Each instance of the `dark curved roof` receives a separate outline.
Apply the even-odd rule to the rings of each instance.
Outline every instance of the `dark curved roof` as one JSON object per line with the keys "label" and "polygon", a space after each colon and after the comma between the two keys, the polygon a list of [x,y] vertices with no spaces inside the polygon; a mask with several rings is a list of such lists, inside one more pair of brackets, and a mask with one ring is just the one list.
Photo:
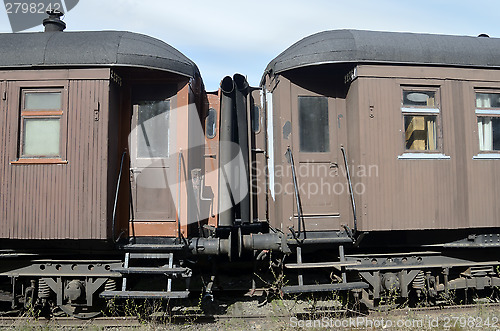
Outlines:
{"label": "dark curved roof", "polygon": [[266,72],[279,73],[296,68],[327,63],[381,63],[456,66],[487,67],[500,67],[500,39],[493,38],[405,33],[364,31],[358,30],[333,30],[322,32],[306,37],[288,48],[269,63]]}
{"label": "dark curved roof", "polygon": [[53,32],[0,34],[0,68],[36,67],[41,66],[57,67],[80,66],[92,67],[99,66],[120,66],[141,67],[162,70],[189,77],[193,77],[199,73],[197,66],[189,59],[173,47],[157,39],[140,34],[120,31],[94,31],[90,32]]}

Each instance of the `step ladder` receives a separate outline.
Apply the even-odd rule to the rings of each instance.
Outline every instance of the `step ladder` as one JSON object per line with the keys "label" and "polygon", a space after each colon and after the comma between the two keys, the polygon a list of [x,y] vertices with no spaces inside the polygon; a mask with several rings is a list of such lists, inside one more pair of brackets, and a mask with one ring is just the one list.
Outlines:
{"label": "step ladder", "polygon": [[[192,272],[191,268],[182,267],[174,265],[174,252],[183,249],[183,245],[128,244],[122,247],[126,252],[123,267],[114,268],[110,271],[121,273],[122,277],[122,285],[121,290],[103,291],[99,297],[108,298],[139,299],[181,299],[189,297],[189,285]],[[166,290],[157,291],[135,290],[129,290],[127,281],[129,275],[165,275],[167,282]],[[149,260],[166,260],[167,264],[156,266],[131,266],[131,259],[140,263]],[[174,279],[185,279],[185,290],[174,290],[172,285]]]}
{"label": "step ladder", "polygon": [[[306,293],[338,291],[364,289],[369,287],[369,284],[362,282],[347,282],[346,267],[352,267],[358,265],[359,263],[346,262],[344,252],[344,248],[341,244],[339,247],[339,253],[340,261],[336,262],[324,262],[304,263],[302,259],[302,247],[297,245],[296,253],[297,259],[297,263],[289,263],[285,264],[285,268],[290,269],[298,269],[298,285],[283,286],[282,290],[283,294]],[[311,269],[315,269],[318,268],[336,268],[341,274],[343,282],[326,284],[304,284],[303,270]]]}

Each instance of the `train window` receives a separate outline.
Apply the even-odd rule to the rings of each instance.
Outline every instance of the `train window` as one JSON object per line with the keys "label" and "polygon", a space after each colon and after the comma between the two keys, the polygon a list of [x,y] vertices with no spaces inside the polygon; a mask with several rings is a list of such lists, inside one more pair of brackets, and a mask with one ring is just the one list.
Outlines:
{"label": "train window", "polygon": [[163,158],[168,157],[168,144],[170,108],[170,100],[156,100],[154,101],[139,101],[137,107],[137,121],[138,125],[137,136],[137,158]]}
{"label": "train window", "polygon": [[22,146],[23,156],[30,157],[58,157],[60,153],[60,121],[56,118],[28,118],[30,117],[24,119],[24,128]]}
{"label": "train window", "polygon": [[24,110],[40,110],[61,109],[61,92],[30,92],[25,94],[24,103]]}
{"label": "train window", "polygon": [[328,99],[326,97],[306,96],[298,96],[299,125],[300,149],[301,152],[330,152],[329,139]]}
{"label": "train window", "polygon": [[63,115],[62,104],[62,91],[46,90],[23,90],[22,95],[21,118],[21,126],[20,157],[25,158],[61,158],[61,119]]}
{"label": "train window", "polygon": [[208,114],[205,120],[205,130],[207,138],[212,139],[216,136],[216,132],[217,116],[216,110],[213,108],[208,109]]}
{"label": "train window", "polygon": [[436,150],[437,148],[436,130],[437,116],[426,116],[404,115],[405,135],[405,144],[407,150]]}
{"label": "train window", "polygon": [[403,106],[415,106],[432,107],[436,107],[436,91],[421,91],[403,90]]}
{"label": "train window", "polygon": [[404,129],[405,149],[408,151],[435,151],[439,149],[439,141],[438,137],[439,127],[439,104],[437,98],[438,94],[436,90],[407,89],[403,89],[402,98],[402,109],[404,124]]}
{"label": "train window", "polygon": [[254,105],[251,112],[251,121],[252,129],[254,133],[258,133],[260,130],[260,107],[256,105]]}
{"label": "train window", "polygon": [[500,93],[476,93],[476,111],[478,127],[479,145],[480,151],[500,151]]}

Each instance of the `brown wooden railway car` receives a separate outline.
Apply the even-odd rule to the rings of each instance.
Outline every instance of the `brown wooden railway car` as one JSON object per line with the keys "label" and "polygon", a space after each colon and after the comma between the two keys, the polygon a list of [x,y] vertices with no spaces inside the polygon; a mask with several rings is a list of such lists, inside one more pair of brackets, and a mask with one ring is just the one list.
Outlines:
{"label": "brown wooden railway car", "polygon": [[276,209],[271,218],[273,224],[280,223],[297,227],[297,211],[293,195],[285,191],[292,179],[285,153],[289,146],[294,154],[298,182],[301,186],[303,216],[307,231],[339,230],[342,224],[354,227],[349,190],[342,186],[348,181],[341,149],[345,149],[356,206],[357,226],[359,231],[490,228],[499,228],[499,193],[495,188],[499,185],[500,157],[498,110],[500,95],[500,61],[496,52],[500,47],[500,40],[491,38],[460,37],[342,30],[321,33],[305,38],[289,48],[270,63],[263,81],[273,100],[274,152],[274,167],[285,167],[274,171],[275,190],[285,190],[281,195],[276,194]]}
{"label": "brown wooden railway car", "polygon": [[[369,295],[377,300],[387,288],[397,285],[402,297],[408,297],[408,286],[414,282],[416,288],[421,288],[424,270],[437,265],[461,266],[487,263],[492,268],[499,263],[497,254],[486,249],[500,247],[499,191],[500,179],[500,40],[486,37],[468,37],[347,30],[321,32],[298,41],[270,62],[262,79],[267,99],[267,111],[274,138],[270,143],[270,224],[288,235],[287,243],[296,247],[297,263],[288,267],[300,270],[336,267],[342,275],[342,284],[306,285],[300,271],[297,284],[286,288],[286,292],[318,291],[363,288],[363,284],[354,284],[361,279],[370,284]],[[338,243],[338,263],[302,261],[302,248]],[[411,255],[411,250],[424,251],[431,248],[435,257]],[[500,282],[498,276],[478,286]],[[357,274],[349,285],[349,271]],[[464,281],[455,279],[454,283],[466,288]],[[449,260],[452,255],[466,260]],[[448,288],[447,268],[444,287]],[[405,263],[421,264],[406,267]]]}
{"label": "brown wooden railway car", "polygon": [[[189,297],[191,277],[201,279],[203,291],[211,295],[218,269],[236,273],[235,264],[254,275],[263,259],[266,266],[284,267],[287,283],[281,290],[285,293],[349,291],[369,305],[385,297],[423,297],[435,299],[451,290],[490,289],[500,286],[498,250],[500,246],[499,196],[500,170],[500,43],[499,39],[343,30],[322,32],[302,39],[269,63],[259,88],[252,88],[241,74],[223,78],[219,92],[206,93],[196,65],[169,45],[150,37],[128,32],[64,32],[59,13],[50,13],[45,33],[0,34],[0,141],[4,151],[0,155],[0,301],[10,301],[13,307],[21,305],[58,306],[66,313],[85,319],[99,314],[104,298],[176,299]],[[255,277],[247,286],[255,289],[258,281]]]}
{"label": "brown wooden railway car", "polygon": [[[198,179],[205,168],[203,150],[205,146],[204,130],[199,119],[205,117],[209,104],[198,69],[194,63],[168,44],[153,38],[135,33],[114,31],[85,32],[62,32],[64,25],[57,14],[51,13],[51,17],[45,21],[46,32],[38,33],[0,34],[0,86],[0,137],[2,148],[0,155],[0,239],[0,276],[12,284],[11,302],[14,307],[27,292],[37,289],[40,300],[52,300],[65,311],[78,317],[92,317],[100,311],[95,305],[99,292],[116,290],[116,280],[122,278],[123,252],[117,249],[117,243],[129,243],[130,238],[137,239],[155,237],[177,239],[197,235],[201,222],[212,222],[214,194],[203,196],[199,190],[209,191]],[[182,269],[183,276],[187,276],[187,269]],[[180,270],[171,268],[176,276]]]}
{"label": "brown wooden railway car", "polygon": [[[1,83],[2,95],[1,137],[3,149],[0,170],[2,180],[1,193],[2,199],[0,237],[11,239],[95,239],[104,240],[118,237],[122,231],[131,232],[138,236],[149,235],[177,236],[177,213],[187,217],[185,201],[176,209],[174,204],[178,190],[170,190],[163,172],[178,173],[178,152],[183,149],[182,158],[186,165],[196,167],[188,149],[189,139],[200,139],[184,132],[193,116],[201,112],[203,87],[196,65],[172,47],[156,39],[135,33],[110,31],[106,32],[54,32],[2,35]],[[117,206],[114,205],[118,178],[121,173],[122,179]],[[149,177],[164,181],[150,188]],[[187,232],[187,220],[181,225],[182,231]],[[133,199],[129,213],[129,191]],[[116,222],[113,234],[113,216]]]}

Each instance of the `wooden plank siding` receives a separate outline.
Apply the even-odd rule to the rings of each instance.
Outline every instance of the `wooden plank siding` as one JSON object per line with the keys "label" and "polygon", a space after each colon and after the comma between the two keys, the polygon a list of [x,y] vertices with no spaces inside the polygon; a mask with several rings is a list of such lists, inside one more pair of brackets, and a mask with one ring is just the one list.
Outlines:
{"label": "wooden plank siding", "polygon": [[[477,130],[477,118],[475,112],[475,88],[500,88],[500,73],[494,70],[484,70],[418,67],[374,66],[358,66],[358,79],[350,86],[347,103],[347,114],[349,122],[349,149],[355,164],[367,167],[374,166],[378,167],[378,176],[357,176],[354,170],[354,183],[361,183],[365,188],[365,192],[356,196],[360,230],[394,230],[498,227],[500,207],[500,160],[476,160],[472,158],[479,153]],[[404,127],[401,109],[401,86],[439,87],[442,136],[442,152],[450,159],[398,159],[404,152]]]}
{"label": "wooden plank siding", "polygon": [[[52,70],[47,72],[50,82],[46,81],[40,73],[29,74],[29,71],[8,73],[0,71],[0,77],[6,77],[7,83],[7,100],[1,102],[0,135],[4,149],[0,154],[1,198],[0,223],[0,238],[21,239],[106,239],[108,235],[107,225],[108,213],[108,141],[109,69],[92,70],[93,75],[89,75],[85,70]],[[24,87],[36,87],[41,85],[65,88],[66,104],[64,108],[67,131],[61,139],[66,140],[64,155],[66,164],[10,164],[18,158],[19,130],[20,89]],[[99,120],[94,120],[95,109],[99,114]]]}
{"label": "wooden plank siding", "polygon": [[[274,137],[268,138],[274,140],[274,175],[275,201],[269,196],[270,206],[269,219],[272,226],[285,229],[293,226],[297,231],[298,227],[298,214],[291,168],[286,156],[288,146],[292,149],[296,169],[297,183],[300,190],[302,209],[302,214],[305,215],[303,224],[308,231],[319,231],[337,229],[343,224],[353,227],[353,218],[347,179],[344,163],[340,147],[347,146],[348,132],[357,132],[349,129],[350,123],[356,123],[348,120],[348,116],[353,114],[346,113],[347,101],[340,91],[336,91],[334,86],[327,85],[319,86],[313,74],[312,79],[301,81],[295,81],[296,75],[288,76],[279,76],[277,85],[273,92],[273,131]],[[329,120],[329,151],[321,154],[304,154],[300,151],[299,124],[296,114],[299,96],[321,95],[327,90],[327,96]],[[352,159],[350,155],[351,150],[347,148],[348,158]],[[316,167],[304,168],[315,163]],[[324,84],[333,84],[330,80]],[[330,193],[331,201],[326,197]],[[353,163],[349,162],[350,171]],[[323,89],[318,87],[331,87]]]}
{"label": "wooden plank siding", "polygon": [[[336,85],[327,65],[321,68],[301,69],[273,77],[276,89],[269,76],[265,86],[273,93],[273,109],[275,169],[275,186],[280,189],[291,184],[291,175],[276,172],[279,167],[285,169],[289,166],[284,155],[288,145],[297,153],[298,146],[293,146],[292,140],[283,137],[283,126],[291,117],[291,103],[297,96],[293,94],[292,87],[296,85],[313,90],[321,82],[324,92],[318,93],[329,97],[336,96],[336,112],[345,119],[347,133],[340,129],[338,143],[346,148],[357,208],[358,230],[367,231],[480,228],[500,226],[500,159],[474,159],[480,153],[475,99],[477,89],[500,91],[500,70],[488,69],[364,64],[356,66],[356,78],[347,86]],[[402,87],[429,88],[437,91],[439,103],[438,138],[438,149],[441,155],[433,159],[406,159],[399,157],[405,154],[405,133],[402,106]],[[270,222],[273,226],[285,228],[294,225],[290,218],[291,211],[295,209],[294,195],[280,190],[271,209]],[[340,223],[352,226],[352,214],[347,194],[341,202]]]}

